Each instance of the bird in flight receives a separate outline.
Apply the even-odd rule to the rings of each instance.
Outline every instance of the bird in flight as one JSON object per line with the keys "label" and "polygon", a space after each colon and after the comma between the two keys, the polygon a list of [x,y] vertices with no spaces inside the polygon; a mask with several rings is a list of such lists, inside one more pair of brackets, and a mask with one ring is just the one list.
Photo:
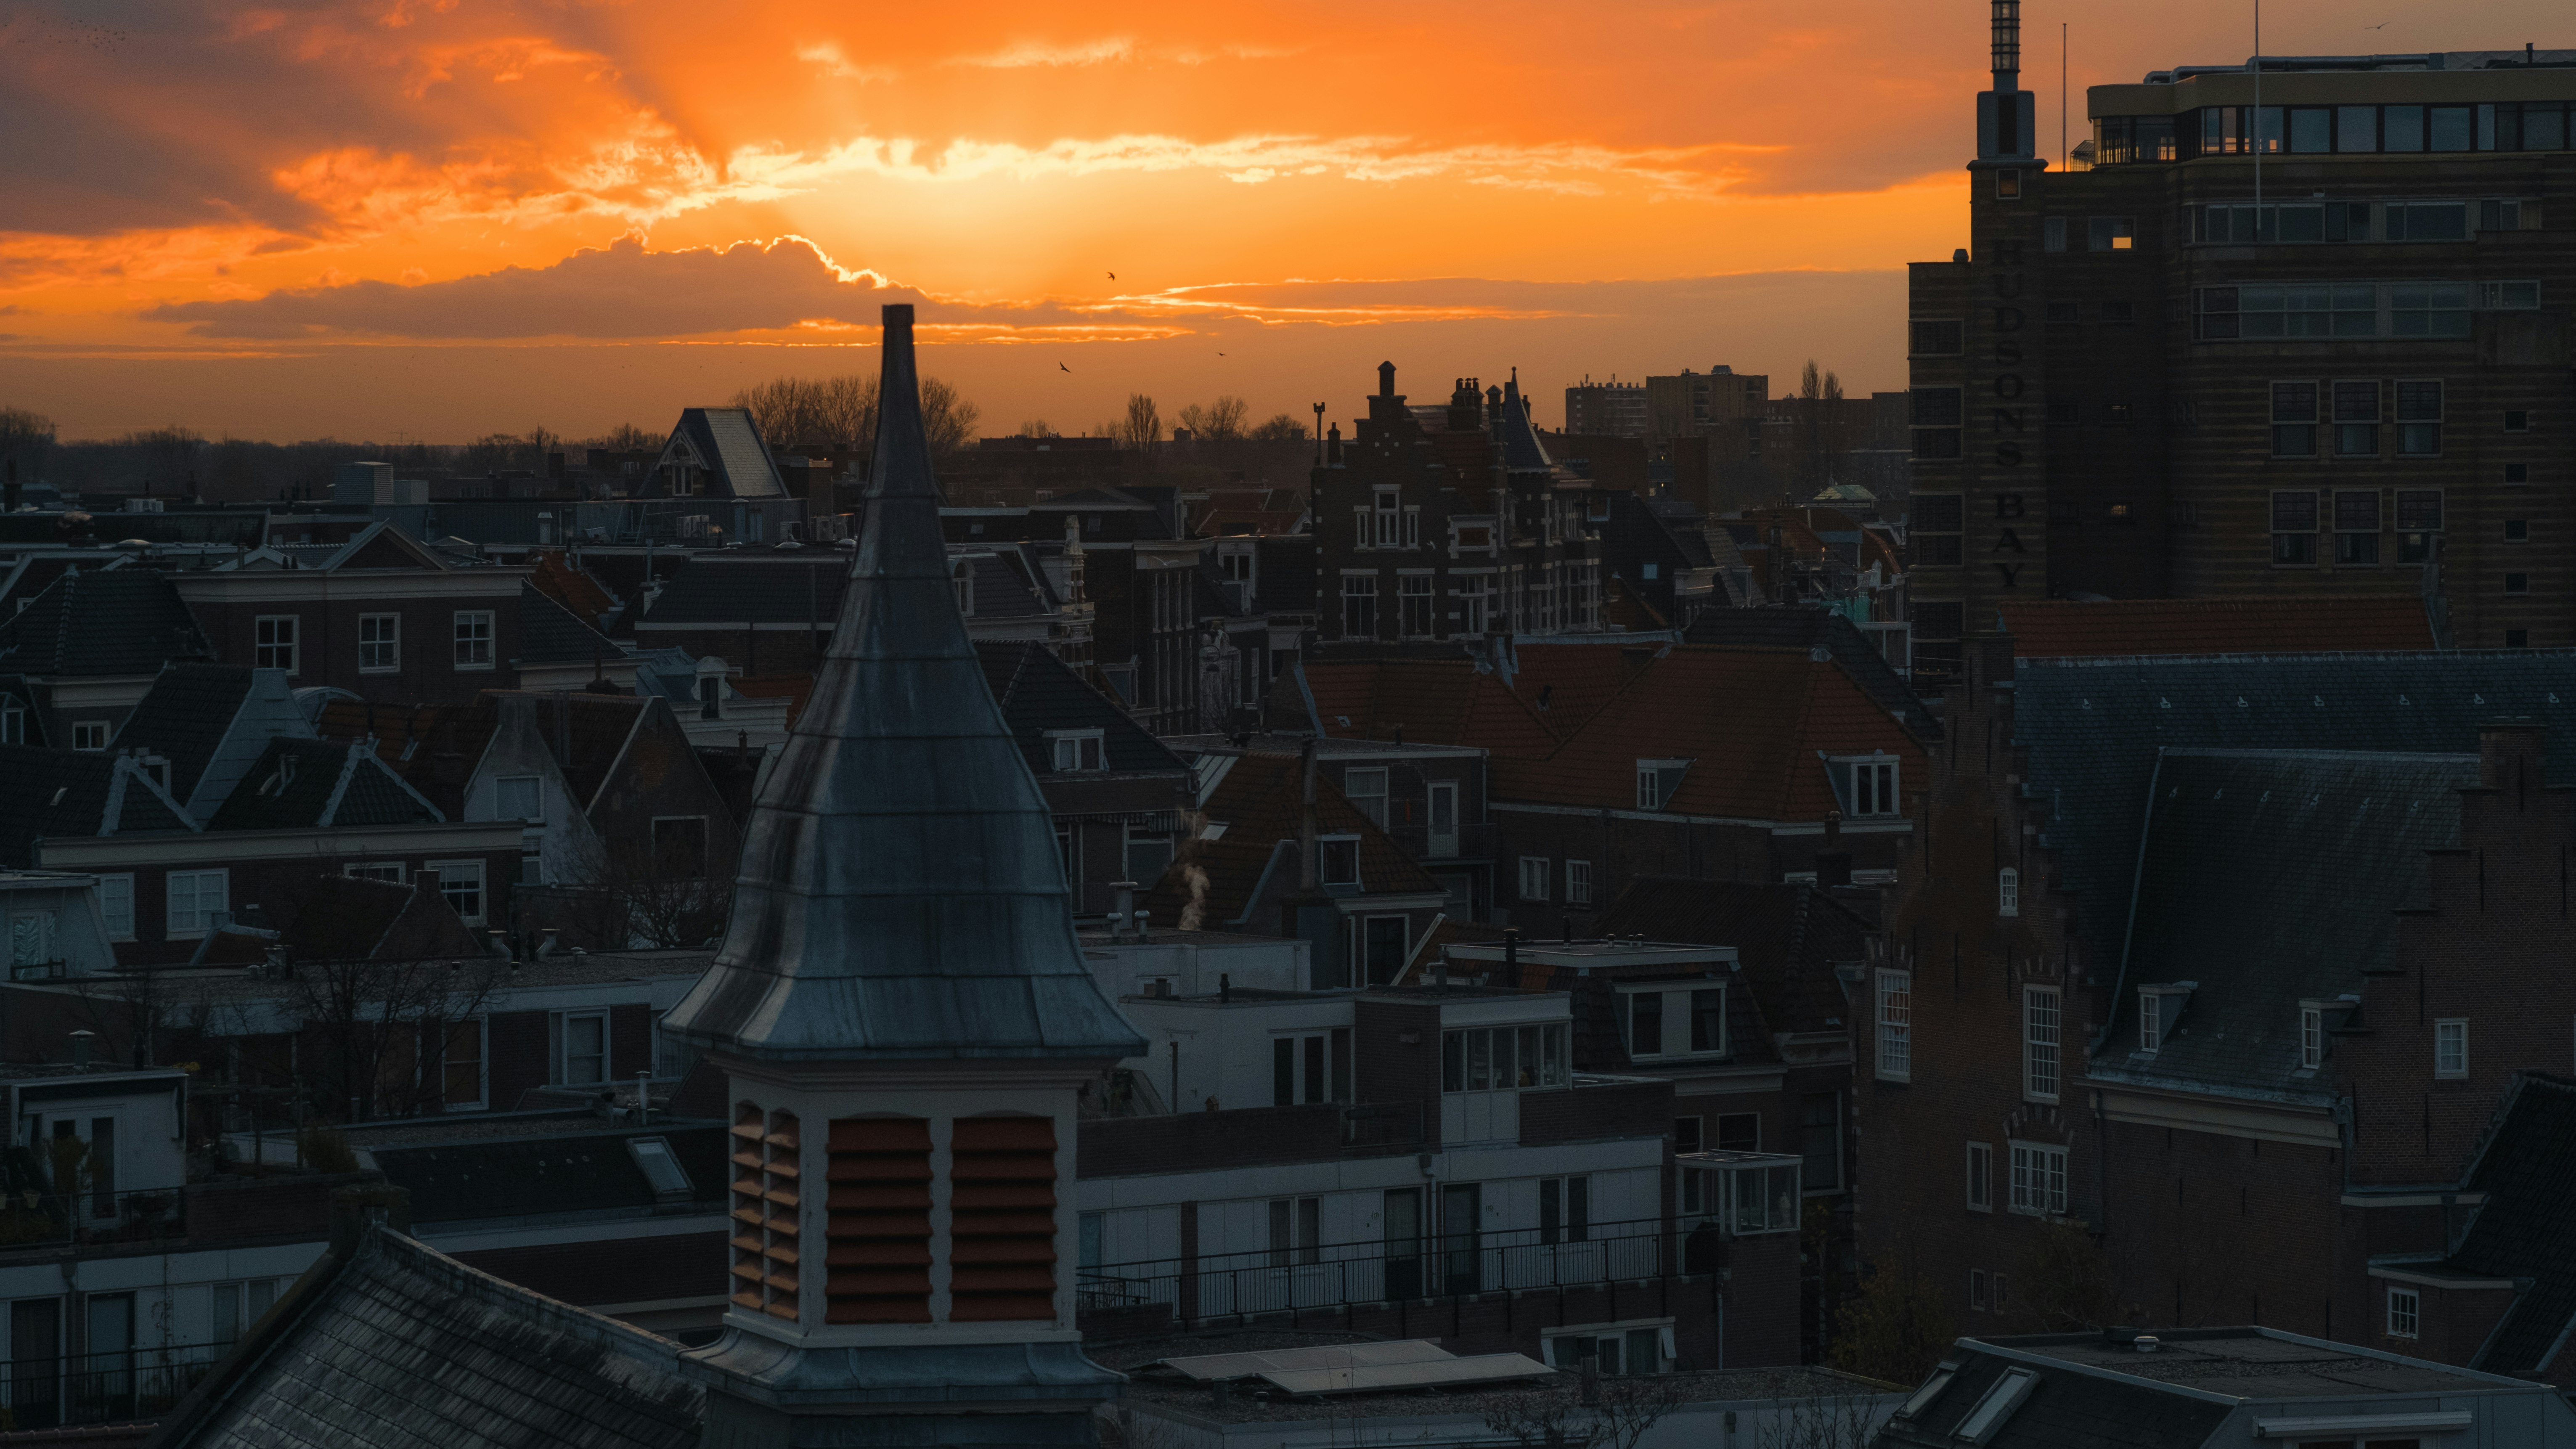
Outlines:
{"label": "bird in flight", "polygon": [[1221,357],[1228,355],[1221,350],[1216,354]]}
{"label": "bird in flight", "polygon": [[1070,370],[1069,367],[1059,361],[1059,369],[1069,374]]}
{"label": "bird in flight", "polygon": [[2388,22],[2383,22],[2378,25],[2363,28],[2374,31],[2384,29]]}
{"label": "bird in flight", "polygon": [[1116,280],[1116,275],[1114,271],[1107,272],[1108,279],[1113,281]]}

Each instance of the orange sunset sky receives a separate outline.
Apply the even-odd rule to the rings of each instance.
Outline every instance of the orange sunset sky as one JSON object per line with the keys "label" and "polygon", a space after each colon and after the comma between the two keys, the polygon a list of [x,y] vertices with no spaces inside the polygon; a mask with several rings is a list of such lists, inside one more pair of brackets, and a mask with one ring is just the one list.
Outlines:
{"label": "orange sunset sky", "polygon": [[[1552,425],[1568,381],[1724,364],[1786,380],[1811,355],[1859,390],[1902,386],[1903,264],[1959,245],[1988,6],[1975,0],[1585,4],[1411,0],[1283,6],[651,0],[11,0],[0,23],[0,402],[46,411],[69,439],[175,422],[218,436],[461,439],[541,425],[576,438],[624,421],[661,429],[674,411],[776,373],[871,370],[877,304],[919,301],[930,370],[962,385],[995,433],[1041,417],[1069,434],[1098,426],[1133,389],[1178,406],[1232,391],[1260,417],[1322,403],[1346,420],[1387,356],[1415,396],[1517,367]],[[2084,136],[2082,87],[2177,63],[2239,63],[2252,49],[2250,4],[2030,4],[2024,76],[2056,150],[2059,22],[2072,23],[2072,139]],[[2264,47],[2277,54],[2568,45],[2555,4],[2272,0]]]}

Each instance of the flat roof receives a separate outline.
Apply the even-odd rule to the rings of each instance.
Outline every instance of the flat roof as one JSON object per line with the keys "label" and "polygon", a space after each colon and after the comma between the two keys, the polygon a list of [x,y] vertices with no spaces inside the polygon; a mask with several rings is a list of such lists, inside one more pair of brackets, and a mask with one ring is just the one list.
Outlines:
{"label": "flat roof", "polygon": [[2057,1362],[2076,1368],[2114,1373],[2239,1400],[2293,1400],[2381,1395],[2400,1396],[2545,1387],[2421,1360],[2254,1327],[2159,1330],[2155,1352],[2139,1352],[2133,1343],[2096,1334],[2043,1335],[1961,1340],[1962,1346]]}

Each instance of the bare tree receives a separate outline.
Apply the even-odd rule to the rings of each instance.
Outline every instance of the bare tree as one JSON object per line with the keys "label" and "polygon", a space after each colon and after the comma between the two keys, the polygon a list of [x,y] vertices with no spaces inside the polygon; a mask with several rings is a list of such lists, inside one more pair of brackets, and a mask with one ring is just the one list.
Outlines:
{"label": "bare tree", "polygon": [[2035,1320],[2042,1332],[2060,1332],[2095,1329],[2112,1321],[2114,1302],[2111,1267],[2107,1255],[2084,1223],[2068,1217],[2041,1221],[2030,1231],[2013,1281],[2017,1291],[2014,1312]]}
{"label": "bare tree", "polygon": [[389,960],[357,959],[290,963],[282,1003],[313,1048],[305,1073],[326,1112],[348,1111],[359,1120],[386,1115],[405,1116],[445,1102],[445,1062],[451,1030],[482,1013],[499,978],[500,959],[487,956]]}
{"label": "bare tree", "polygon": [[1154,399],[1147,394],[1135,393],[1128,400],[1124,417],[1111,424],[1111,434],[1121,448],[1140,453],[1149,452],[1163,438],[1163,425]]}
{"label": "bare tree", "polygon": [[670,836],[657,840],[611,835],[584,846],[580,889],[573,895],[576,930],[602,949],[654,948],[683,949],[703,946],[721,935],[730,911],[731,884],[710,875],[709,862],[734,858],[730,841]]}
{"label": "bare tree", "polygon": [[1253,442],[1264,444],[1303,444],[1309,437],[1308,423],[1291,414],[1283,412],[1275,415],[1253,429],[1249,436]]}
{"label": "bare tree", "polygon": [[51,419],[39,413],[14,407],[0,407],[0,469],[15,467],[14,478],[23,483],[37,481],[47,454],[55,441],[56,431]]}
{"label": "bare tree", "polygon": [[1021,422],[1015,436],[1031,439],[1044,439],[1058,436],[1052,426],[1042,418]]}
{"label": "bare tree", "polygon": [[1576,1382],[1559,1381],[1488,1399],[1483,1413],[1486,1427],[1528,1449],[1633,1449],[1654,1426],[1686,1402],[1687,1392],[1680,1380],[1668,1375],[1636,1375],[1600,1379],[1587,1367]]}
{"label": "bare tree", "polygon": [[1758,1449],[1867,1449],[1888,1412],[1876,1399],[1861,1395],[1815,1397],[1796,1401],[1765,1423],[1754,1441]]}
{"label": "bare tree", "polygon": [[934,454],[953,452],[973,441],[981,410],[952,385],[936,377],[924,376],[920,383],[920,399],[926,437]]}
{"label": "bare tree", "polygon": [[877,420],[878,378],[869,374],[843,374],[817,379],[789,377],[776,378],[735,394],[730,405],[749,410],[764,439],[775,448],[810,444],[847,445],[872,439]]}
{"label": "bare tree", "polygon": [[196,480],[199,453],[205,441],[201,433],[176,424],[129,434],[119,441],[140,454],[146,492],[177,494],[189,488]]}
{"label": "bare tree", "polygon": [[1919,1381],[1955,1336],[1942,1296],[1906,1253],[1887,1254],[1870,1265],[1858,1293],[1842,1307],[1831,1352],[1833,1366],[1882,1382],[1911,1383]]}
{"label": "bare tree", "polygon": [[663,439],[631,423],[618,424],[605,434],[582,440],[580,446],[618,452],[633,452],[654,449]]}

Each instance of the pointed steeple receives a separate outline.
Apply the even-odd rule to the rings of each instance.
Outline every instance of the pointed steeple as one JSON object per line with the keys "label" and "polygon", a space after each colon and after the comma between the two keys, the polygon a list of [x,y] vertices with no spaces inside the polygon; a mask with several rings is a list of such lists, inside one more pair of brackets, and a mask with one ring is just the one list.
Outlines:
{"label": "pointed steeple", "polygon": [[769,777],[748,825],[730,924],[717,961],[665,1020],[666,1029],[721,1053],[776,1062],[1019,1058],[1109,1060],[1141,1053],[1145,1045],[1088,973],[1075,934],[1051,813],[992,697],[957,604],[918,396],[910,306],[885,307],[880,416],[860,541],[834,638],[812,698]]}

